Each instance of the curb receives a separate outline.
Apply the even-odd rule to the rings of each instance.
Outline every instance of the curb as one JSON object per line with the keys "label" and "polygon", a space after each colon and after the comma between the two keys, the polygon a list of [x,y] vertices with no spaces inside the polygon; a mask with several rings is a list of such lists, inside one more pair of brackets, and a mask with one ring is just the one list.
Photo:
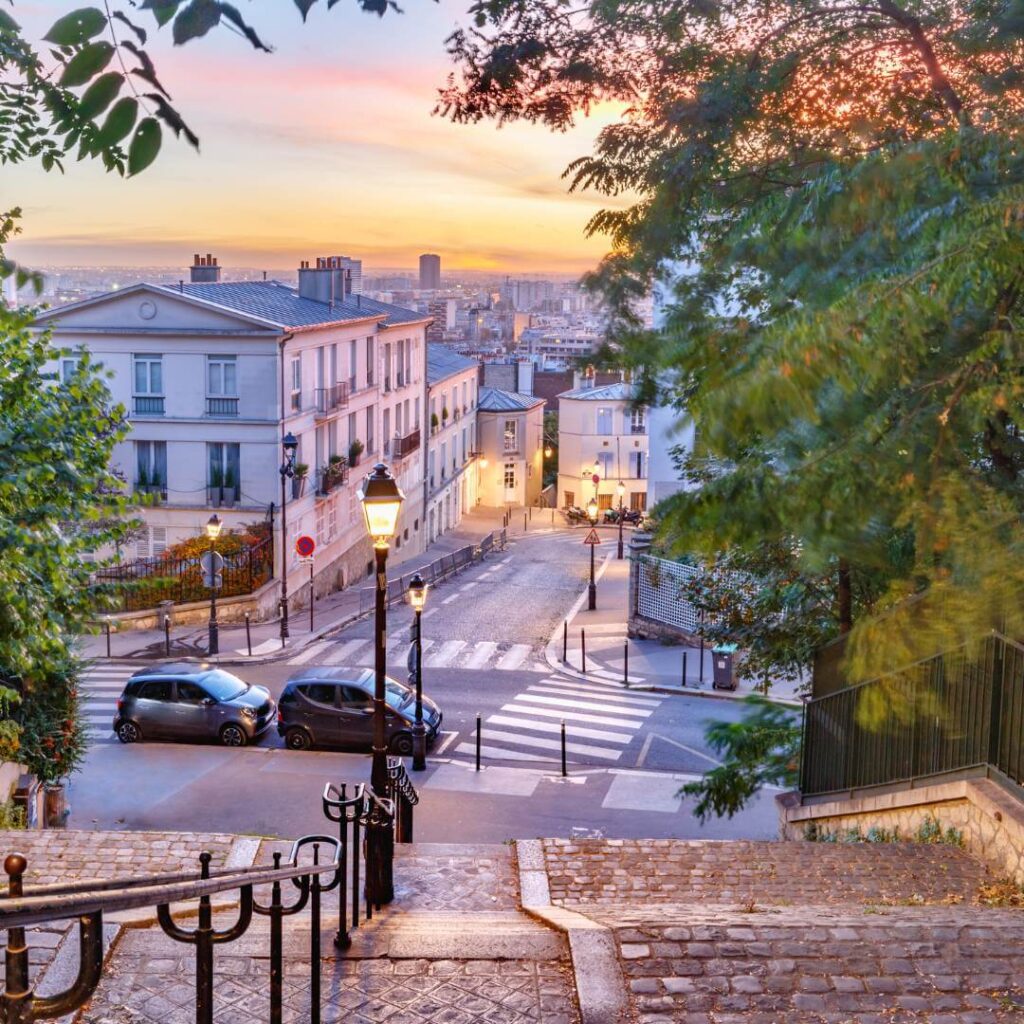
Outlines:
{"label": "curb", "polygon": [[[545,659],[552,670],[581,679],[587,679],[586,675],[562,662],[557,653],[563,631],[566,625],[571,625],[572,621],[581,609],[583,604],[587,600],[588,590],[584,589],[559,623],[544,649]],[[610,551],[595,572],[595,581],[599,581],[605,574],[614,555]]]}
{"label": "curb", "polygon": [[629,1016],[630,1004],[619,959],[618,948],[612,930],[575,911],[552,905],[542,844],[541,840],[517,840],[515,844],[522,906],[525,913],[565,934],[570,950],[581,1024],[622,1024]]}

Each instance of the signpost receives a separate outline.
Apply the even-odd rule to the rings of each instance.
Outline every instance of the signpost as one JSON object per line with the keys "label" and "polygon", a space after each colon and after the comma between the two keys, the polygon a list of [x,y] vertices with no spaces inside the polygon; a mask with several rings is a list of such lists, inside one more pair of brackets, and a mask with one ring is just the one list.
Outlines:
{"label": "signpost", "polygon": [[598,545],[602,543],[601,539],[596,529],[592,527],[582,542],[585,545],[592,545],[590,546]]}
{"label": "signpost", "polygon": [[310,632],[314,631],[314,561],[313,556],[316,545],[314,539],[308,535],[301,535],[296,539],[295,548],[296,552],[309,566],[310,598]]}
{"label": "signpost", "polygon": [[595,557],[595,549],[597,545],[601,544],[601,539],[595,527],[593,525],[584,539],[583,544],[590,547],[590,580],[588,590],[588,606],[589,610],[596,610]]}
{"label": "signpost", "polygon": [[204,586],[212,590],[220,589],[223,584],[222,570],[224,562],[223,556],[215,551],[206,551],[201,556],[200,561],[203,574]]}

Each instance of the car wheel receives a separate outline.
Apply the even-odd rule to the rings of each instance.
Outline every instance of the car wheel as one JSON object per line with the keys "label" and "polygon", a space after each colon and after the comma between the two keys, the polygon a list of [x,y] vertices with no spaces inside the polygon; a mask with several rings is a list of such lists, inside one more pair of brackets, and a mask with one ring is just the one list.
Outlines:
{"label": "car wheel", "polygon": [[390,748],[392,753],[399,756],[411,756],[413,752],[413,737],[408,733],[398,733],[391,741]]}
{"label": "car wheel", "polygon": [[299,728],[294,728],[287,731],[285,737],[285,743],[288,749],[295,750],[309,750],[312,746],[312,740],[310,735],[305,729]]}
{"label": "car wheel", "polygon": [[220,732],[220,738],[222,745],[230,747],[240,747],[246,744],[247,738],[243,729],[238,725],[229,723],[222,728]]}
{"label": "car wheel", "polygon": [[135,722],[129,721],[124,721],[118,726],[117,733],[118,739],[125,744],[141,742],[143,737],[141,729]]}

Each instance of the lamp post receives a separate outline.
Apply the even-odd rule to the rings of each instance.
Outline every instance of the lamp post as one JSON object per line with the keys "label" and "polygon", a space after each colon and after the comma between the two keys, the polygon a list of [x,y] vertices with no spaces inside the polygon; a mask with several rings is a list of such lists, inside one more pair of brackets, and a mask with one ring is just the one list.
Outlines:
{"label": "lamp post", "polygon": [[[596,545],[590,543],[590,578],[588,590],[588,610],[596,610],[595,556],[595,549]],[[598,504],[595,497],[587,504],[587,512],[592,528],[596,527],[598,516]]]}
{"label": "lamp post", "polygon": [[371,789],[378,798],[385,799],[388,794],[386,727],[386,605],[387,588],[386,564],[390,541],[395,532],[399,511],[404,497],[396,481],[383,463],[377,463],[372,472],[364,481],[358,495],[363,510],[368,532],[374,544],[376,576],[374,654],[375,681],[371,784]]}
{"label": "lamp post", "polygon": [[624,493],[625,495],[625,484],[620,480],[617,486],[616,491],[619,500],[618,509],[618,532],[617,559],[622,560],[624,556],[623,545]]}
{"label": "lamp post", "polygon": [[289,636],[287,579],[288,575],[287,526],[286,512],[287,500],[287,486],[294,473],[295,457],[299,442],[290,431],[282,440],[283,459],[279,469],[281,481],[281,534],[282,538],[281,549],[281,609],[280,634],[283,648]]}
{"label": "lamp post", "polygon": [[410,581],[408,588],[409,601],[414,611],[415,631],[414,639],[415,655],[415,719],[413,729],[413,755],[412,768],[416,771],[424,770],[426,766],[426,731],[423,719],[422,693],[422,613],[426,601],[428,586],[420,574],[416,573]]}
{"label": "lamp post", "polygon": [[206,532],[210,542],[209,555],[209,579],[211,595],[210,602],[210,613],[208,627],[208,654],[213,655],[219,654],[219,630],[217,618],[216,599],[216,592],[217,574],[215,562],[215,543],[221,533],[222,521],[215,512],[206,523]]}

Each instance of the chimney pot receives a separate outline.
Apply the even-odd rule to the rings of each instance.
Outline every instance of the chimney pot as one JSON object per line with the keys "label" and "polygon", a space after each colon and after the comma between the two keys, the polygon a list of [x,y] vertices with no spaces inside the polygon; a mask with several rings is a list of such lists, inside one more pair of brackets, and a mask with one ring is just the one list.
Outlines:
{"label": "chimney pot", "polygon": [[195,252],[194,257],[193,265],[200,265],[200,256],[197,252],[196,254]]}

